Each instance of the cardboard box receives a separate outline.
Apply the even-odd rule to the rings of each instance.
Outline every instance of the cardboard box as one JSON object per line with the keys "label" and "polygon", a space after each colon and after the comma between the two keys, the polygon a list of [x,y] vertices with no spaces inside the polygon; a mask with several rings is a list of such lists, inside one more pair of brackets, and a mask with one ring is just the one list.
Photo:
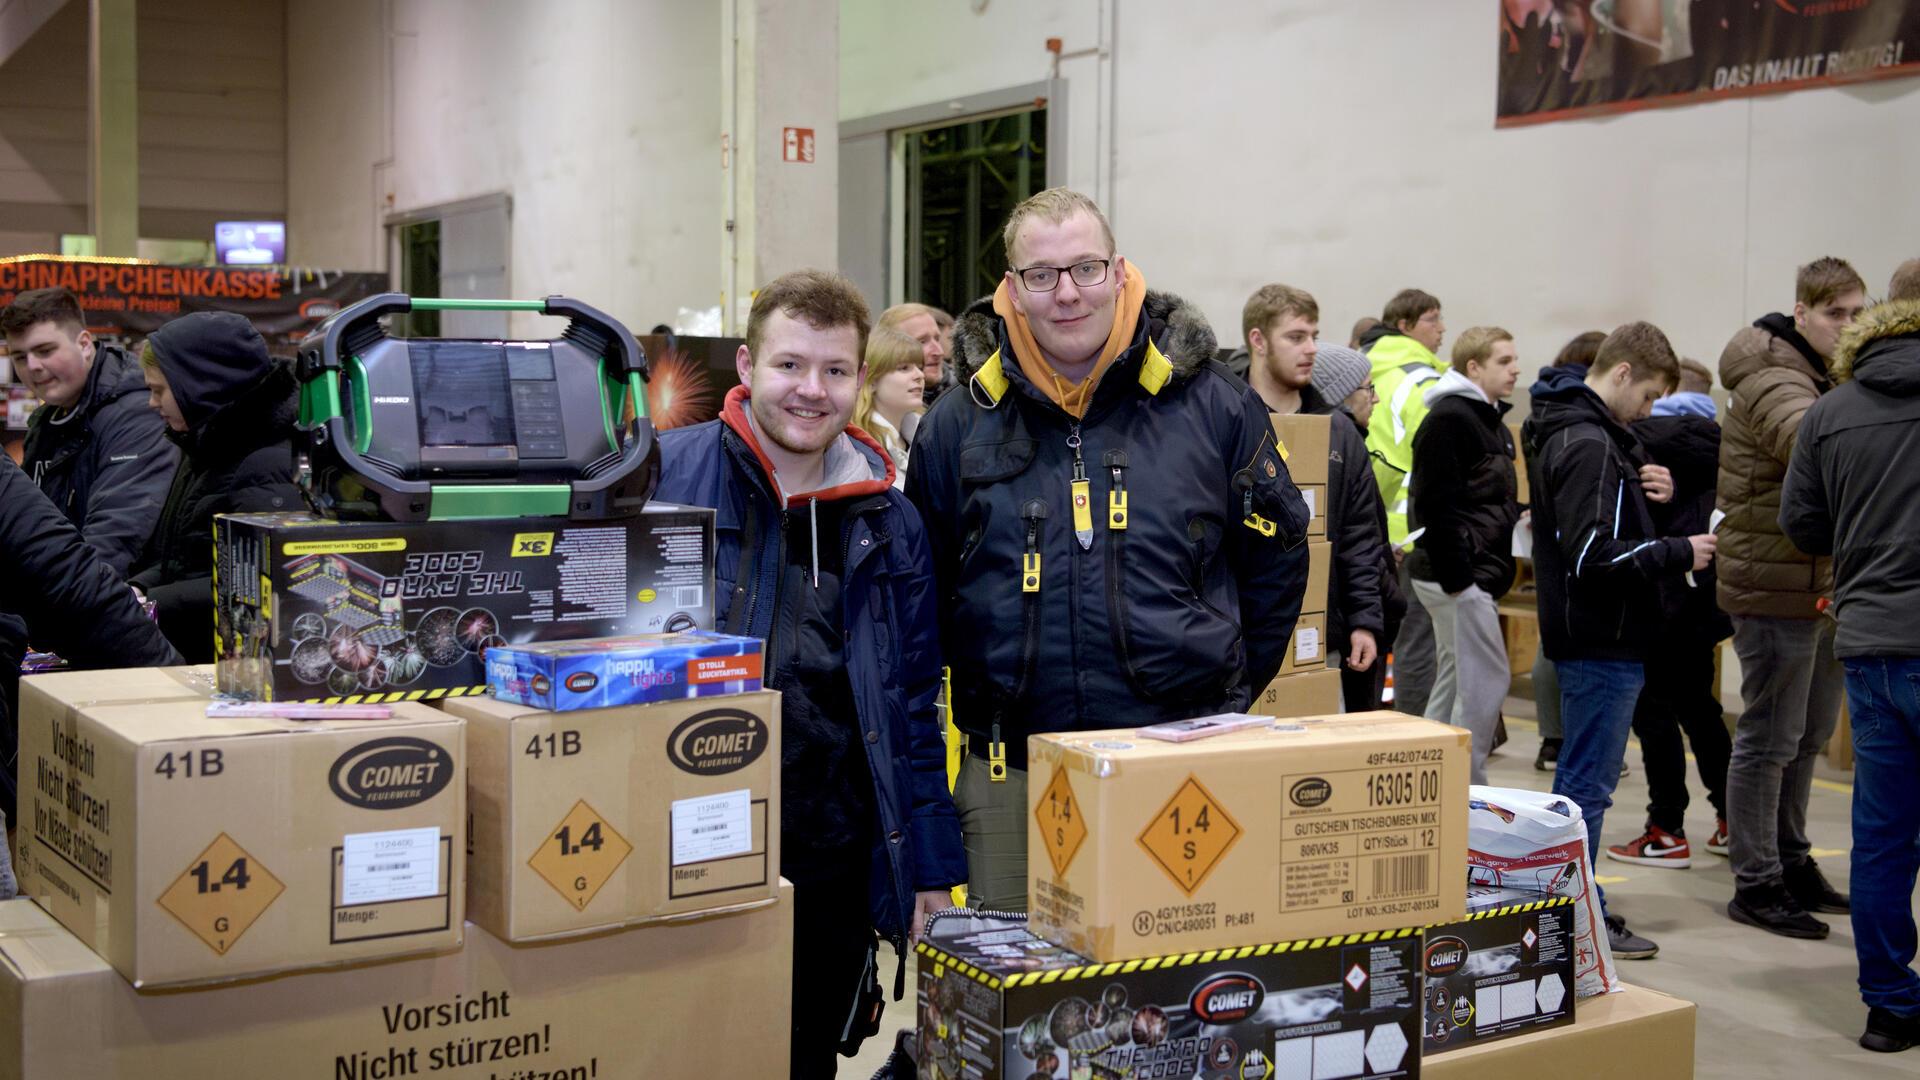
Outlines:
{"label": "cardboard box", "polygon": [[401,703],[390,720],[325,722],[206,717],[207,696],[175,694],[165,686],[192,677],[185,668],[172,673],[103,671],[28,677],[21,684],[19,777],[22,809],[16,862],[22,894],[31,896],[138,987],[219,981],[453,947],[461,942],[464,901],[465,748],[463,723],[421,704]]}
{"label": "cardboard box", "polygon": [[1306,535],[1311,538],[1319,537],[1324,538],[1327,534],[1327,497],[1326,484],[1303,484],[1298,487],[1307,506],[1310,517]]}
{"label": "cardboard box", "polygon": [[1338,714],[1343,704],[1341,673],[1333,668],[1277,676],[1247,709],[1250,713],[1278,718],[1297,718]]}
{"label": "cardboard box", "polygon": [[1694,1075],[1696,1006],[1692,1003],[1641,987],[1625,986],[1622,991],[1583,1000],[1575,1024],[1470,1047],[1422,1061],[1422,1074],[1429,1080],[1486,1080],[1493,1077],[1547,1077],[1576,1075],[1582,1080],[1690,1080]]}
{"label": "cardboard box", "polygon": [[1331,543],[1323,541],[1308,543],[1308,554],[1309,572],[1302,607],[1304,613],[1324,612],[1329,609],[1332,556]]}
{"label": "cardboard box", "polygon": [[1272,414],[1271,419],[1288,472],[1297,485],[1324,485],[1329,481],[1330,429],[1331,417],[1327,415]]}
{"label": "cardboard box", "polygon": [[1280,669],[1282,675],[1317,671],[1325,668],[1327,657],[1327,616],[1325,612],[1301,614],[1298,618]]}
{"label": "cardboard box", "polygon": [[565,711],[754,692],[762,688],[762,642],[756,638],[727,635],[706,630],[681,633],[638,635],[600,639],[501,646],[489,649],[486,658],[488,691],[495,699],[543,709]]}
{"label": "cardboard box", "polygon": [[1466,919],[1426,928],[1421,967],[1425,977],[1423,1054],[1430,1056],[1575,1022],[1574,905],[1571,898],[1489,886],[1470,886]]}
{"label": "cardboard box", "polygon": [[1280,723],[1177,744],[1141,737],[1132,730],[1040,734],[1029,738],[1029,903],[1034,932],[1100,962],[1200,949],[1215,949],[1454,921],[1464,916],[1469,735],[1464,730],[1395,713],[1378,711],[1315,725]]}
{"label": "cardboard box", "polygon": [[397,701],[477,693],[485,686],[484,650],[496,645],[712,628],[713,510],[652,504],[634,518],[582,524],[552,517],[407,523],[333,521],[302,513],[233,515],[216,518],[216,651],[220,691],[244,698],[277,701]]}
{"label": "cardboard box", "polygon": [[272,1078],[276,1080],[367,1080],[419,1075],[464,1080],[592,1077],[607,1080],[788,1075],[793,905],[790,885],[777,905],[729,917],[536,946],[509,946],[474,926],[457,952],[183,993],[138,992],[28,901],[0,902],[0,1079],[170,1080],[199,1077]]}
{"label": "cardboard box", "polygon": [[1418,1036],[1419,990],[1417,935],[1404,931],[1168,956],[1115,968],[1094,963],[1029,933],[1023,921],[971,915],[940,916],[919,945],[916,1059],[921,1077],[1011,1080],[1072,1075],[1115,1077],[1413,1077],[1419,1072]]}
{"label": "cardboard box", "polygon": [[469,918],[507,941],[535,940],[772,902],[778,884],[780,824],[779,693],[766,692],[555,714],[482,697],[446,700],[446,711],[467,721],[470,762]]}

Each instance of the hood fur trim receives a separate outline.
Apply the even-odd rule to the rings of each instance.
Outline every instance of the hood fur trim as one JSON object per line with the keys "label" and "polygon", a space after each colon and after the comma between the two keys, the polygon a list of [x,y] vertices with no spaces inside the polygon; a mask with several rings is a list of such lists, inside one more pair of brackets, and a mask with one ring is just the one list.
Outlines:
{"label": "hood fur trim", "polygon": [[[1166,330],[1158,345],[1162,353],[1173,366],[1172,382],[1180,382],[1189,378],[1217,356],[1216,339],[1203,313],[1174,294],[1149,289],[1142,305],[1148,320],[1164,322]],[[999,347],[1000,320],[993,310],[993,297],[989,295],[968,306],[956,321],[954,332],[954,366],[958,384],[964,387]]]}
{"label": "hood fur trim", "polygon": [[1883,303],[1867,310],[1843,332],[1830,365],[1833,380],[1837,384],[1852,380],[1854,365],[1861,351],[1871,343],[1880,339],[1920,332],[1920,299]]}

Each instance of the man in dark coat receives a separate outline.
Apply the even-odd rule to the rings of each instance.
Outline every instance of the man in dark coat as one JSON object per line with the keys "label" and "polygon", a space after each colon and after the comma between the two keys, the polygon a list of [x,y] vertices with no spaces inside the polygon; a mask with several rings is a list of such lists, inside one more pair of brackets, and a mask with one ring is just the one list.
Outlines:
{"label": "man in dark coat", "polygon": [[876,1017],[853,1012],[871,983],[876,929],[891,938],[902,959],[895,978],[897,996],[907,947],[932,912],[950,906],[950,887],[965,881],[966,863],[945,776],[942,730],[935,708],[940,674],[927,537],[918,515],[892,484],[894,468],[877,443],[849,423],[860,383],[869,310],[854,285],[837,275],[804,270],[777,278],[756,294],[737,364],[742,383],[727,395],[721,419],[663,434],[660,499],[716,509],[715,577],[718,629],[765,639],[767,686],[782,691],[781,874],[796,885],[792,1077],[833,1076],[836,1050],[849,1055]]}
{"label": "man in dark coat", "polygon": [[134,571],[133,584],[156,604],[161,629],[191,664],[213,661],[212,521],[216,514],[297,510],[305,505],[294,483],[294,441],[298,416],[297,385],[289,368],[269,357],[263,339],[245,318],[231,313],[194,313],[170,322],[150,336],[142,352],[142,367],[153,405],[185,454],[170,486],[153,537]]}
{"label": "man in dark coat", "polygon": [[1920,296],[1872,307],[1840,337],[1830,370],[1836,388],[1805,412],[1784,484],[1778,521],[1785,534],[1803,553],[1833,557],[1835,654],[1844,664],[1855,754],[1850,889],[1858,984],[1870,1016],[1859,1044],[1872,1051],[1895,1052],[1920,1044],[1920,976],[1913,968],[1917,936],[1912,904],[1920,853],[1920,641],[1920,552],[1912,540],[1920,529]]}
{"label": "man in dark coat", "polygon": [[[119,576],[81,537],[78,531],[7,456],[0,453],[0,579],[8,584],[0,596],[0,610],[22,621],[35,647],[53,652],[77,667],[126,667],[174,664],[181,662]],[[18,746],[15,716],[21,656],[10,650],[0,650],[0,757],[8,766],[0,772],[0,827],[11,821],[16,809],[14,761]],[[14,895],[14,882],[4,829],[0,828],[0,900]]]}
{"label": "man in dark coat", "polygon": [[166,439],[164,422],[146,407],[146,388],[137,362],[117,347],[98,344],[86,327],[75,295],[64,288],[23,291],[0,315],[0,333],[4,333],[17,376],[27,382],[44,404],[31,415],[21,466],[115,572],[124,574],[147,543],[179,455]]}
{"label": "man in dark coat", "polygon": [[970,905],[1025,911],[1027,896],[1026,742],[1030,734],[1144,724],[1240,710],[1279,672],[1305,590],[1307,510],[1280,457],[1267,408],[1215,358],[1215,337],[1198,312],[1168,294],[1150,292],[1141,271],[1118,253],[1103,213],[1084,195],[1056,187],[1016,206],[1003,233],[1011,268],[992,298],[975,303],[956,324],[957,386],[935,403],[920,428],[905,490],[926,519],[940,599],[941,644],[952,670],[951,719],[968,738],[955,793],[968,848]]}

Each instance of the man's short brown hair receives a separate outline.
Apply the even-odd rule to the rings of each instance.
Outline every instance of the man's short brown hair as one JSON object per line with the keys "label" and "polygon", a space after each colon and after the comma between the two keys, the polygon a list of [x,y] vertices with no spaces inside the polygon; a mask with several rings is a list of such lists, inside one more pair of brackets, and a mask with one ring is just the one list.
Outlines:
{"label": "man's short brown hair", "polygon": [[1902,263],[1895,271],[1891,279],[1886,300],[1891,301],[1920,300],[1920,258],[1913,258]]}
{"label": "man's short brown hair", "polygon": [[22,333],[41,322],[54,321],[68,332],[76,334],[85,329],[85,318],[77,298],[73,292],[65,288],[56,287],[31,290],[19,293],[13,302],[0,311],[0,335],[11,336]]}
{"label": "man's short brown hair", "polygon": [[1106,254],[1110,259],[1116,252],[1115,240],[1108,220],[1097,204],[1084,194],[1066,187],[1054,187],[1039,192],[1018,203],[1010,213],[1003,230],[1004,251],[1010,269],[1020,269],[1014,265],[1014,242],[1020,227],[1033,217],[1054,224],[1065,222],[1076,213],[1088,213],[1099,224],[1106,247]]}
{"label": "man's short brown hair", "polygon": [[1591,368],[1601,344],[1608,336],[1602,331],[1588,331],[1580,334],[1567,342],[1556,356],[1553,365],[1557,367],[1572,366],[1584,369]]}
{"label": "man's short brown hair", "polygon": [[1816,308],[1852,291],[1865,291],[1865,282],[1851,265],[1842,259],[1830,256],[1820,258],[1798,269],[1796,279],[1796,300],[1810,308]]}
{"label": "man's short brown hair", "polygon": [[1318,323],[1320,315],[1316,300],[1307,292],[1284,284],[1274,283],[1263,286],[1251,295],[1243,308],[1242,327],[1243,339],[1251,349],[1251,330],[1258,329],[1265,333],[1284,317],[1297,316]]}
{"label": "man's short brown hair", "polygon": [[1513,338],[1510,332],[1497,326],[1477,326],[1466,330],[1456,341],[1451,352],[1451,367],[1462,375],[1468,374],[1468,365],[1475,362],[1486,363],[1490,357],[1495,345],[1503,341],[1511,342]]}
{"label": "man's short brown hair", "polygon": [[1440,310],[1442,305],[1439,299],[1419,289],[1408,288],[1402,290],[1387,302],[1383,310],[1382,321],[1396,330],[1400,329],[1402,323],[1416,323],[1427,313]]}
{"label": "man's short brown hair", "polygon": [[1353,348],[1359,348],[1361,338],[1369,331],[1375,327],[1381,325],[1381,320],[1371,316],[1363,316],[1355,322],[1350,335],[1349,346]]}
{"label": "man's short brown hair", "polygon": [[766,321],[774,311],[779,311],[791,318],[803,321],[816,330],[826,330],[849,325],[856,330],[855,357],[863,358],[870,329],[870,310],[863,296],[850,280],[840,274],[818,270],[801,270],[782,275],[757,293],[752,302],[746,334],[748,352],[757,364]]}
{"label": "man's short brown hair", "polygon": [[1669,389],[1679,381],[1679,360],[1666,335],[1656,325],[1643,321],[1637,321],[1617,327],[1600,345],[1591,371],[1604,374],[1624,363],[1629,365],[1631,378],[1635,383],[1659,377]]}
{"label": "man's short brown hair", "polygon": [[1691,358],[1682,358],[1679,363],[1678,391],[1707,394],[1711,392],[1714,381],[1712,371],[1701,362]]}

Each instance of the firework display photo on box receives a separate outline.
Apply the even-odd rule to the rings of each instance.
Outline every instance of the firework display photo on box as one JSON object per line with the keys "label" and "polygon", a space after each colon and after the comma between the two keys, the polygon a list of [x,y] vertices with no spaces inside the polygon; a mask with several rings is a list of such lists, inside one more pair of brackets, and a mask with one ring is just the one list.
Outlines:
{"label": "firework display photo on box", "polygon": [[588,525],[562,519],[526,518],[409,523],[332,521],[304,514],[225,515],[215,521],[217,681],[221,692],[246,699],[274,701],[392,701],[476,694],[486,686],[485,656],[494,647],[545,641],[701,629],[711,627],[713,514],[710,510],[653,504],[635,518]]}
{"label": "firework display photo on box", "polygon": [[1388,932],[1325,940],[1317,949],[1300,942],[1105,964],[1094,963],[1030,933],[1020,917],[956,911],[937,916],[919,951],[917,1058],[920,1076],[929,1080],[1148,1080],[1165,1077],[1230,1080],[1294,1077],[1388,1078],[1418,1076],[1420,976],[1418,931]]}

